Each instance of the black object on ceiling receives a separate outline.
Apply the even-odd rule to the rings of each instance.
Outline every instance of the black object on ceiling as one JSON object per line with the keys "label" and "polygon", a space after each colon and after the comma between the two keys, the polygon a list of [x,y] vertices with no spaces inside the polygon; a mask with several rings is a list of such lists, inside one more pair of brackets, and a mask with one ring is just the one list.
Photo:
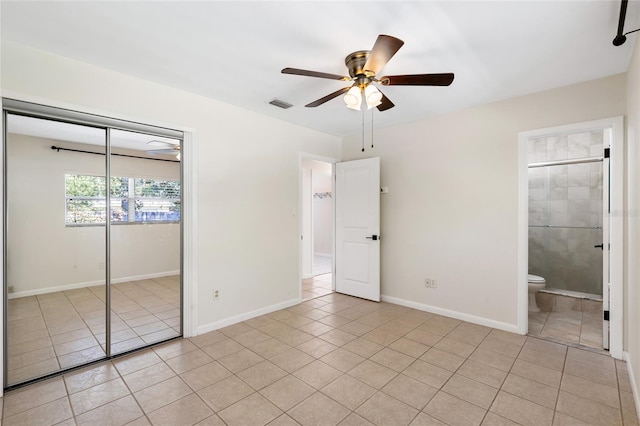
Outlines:
{"label": "black object on ceiling", "polygon": [[626,42],[626,35],[639,31],[640,29],[633,30],[623,34],[627,8],[628,0],[621,0],[620,14],[619,19],[618,28],[616,36],[613,40],[613,46],[620,46]]}

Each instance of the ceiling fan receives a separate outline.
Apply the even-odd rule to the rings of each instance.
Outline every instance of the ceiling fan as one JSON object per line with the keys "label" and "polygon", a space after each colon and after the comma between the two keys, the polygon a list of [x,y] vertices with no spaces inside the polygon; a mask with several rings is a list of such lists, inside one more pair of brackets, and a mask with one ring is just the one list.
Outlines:
{"label": "ceiling fan", "polygon": [[158,149],[151,149],[146,151],[147,154],[154,155],[175,155],[178,160],[180,160],[180,151],[181,147],[179,143],[174,143],[163,141],[157,140],[153,140],[148,142],[147,141],[147,145],[154,147],[158,147]]}
{"label": "ceiling fan", "polygon": [[306,107],[316,107],[345,93],[344,100],[348,108],[359,110],[364,99],[368,109],[375,107],[380,111],[385,111],[395,106],[373,83],[379,84],[383,86],[447,86],[451,84],[454,78],[454,73],[401,75],[385,76],[378,78],[378,74],[404,43],[402,40],[388,35],[379,35],[371,51],[367,50],[356,51],[348,55],[344,60],[349,72],[349,76],[342,76],[328,73],[292,68],[284,68],[281,72],[285,74],[290,74],[353,82],[352,86],[347,86],[306,105]]}

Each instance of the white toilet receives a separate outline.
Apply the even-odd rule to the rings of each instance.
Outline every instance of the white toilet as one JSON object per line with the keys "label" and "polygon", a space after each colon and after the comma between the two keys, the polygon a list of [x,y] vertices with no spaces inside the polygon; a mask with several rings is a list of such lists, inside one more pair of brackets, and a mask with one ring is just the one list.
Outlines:
{"label": "white toilet", "polygon": [[536,275],[528,274],[528,291],[529,305],[528,312],[539,312],[540,310],[537,304],[536,297],[536,293],[546,287],[546,282],[544,278]]}

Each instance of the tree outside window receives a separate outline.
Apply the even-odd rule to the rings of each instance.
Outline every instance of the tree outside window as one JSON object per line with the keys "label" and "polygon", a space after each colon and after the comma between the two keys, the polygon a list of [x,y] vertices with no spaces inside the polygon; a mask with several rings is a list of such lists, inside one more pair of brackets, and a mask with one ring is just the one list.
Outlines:
{"label": "tree outside window", "polygon": [[[181,206],[180,201],[180,182],[172,180],[122,177],[111,177],[111,223],[174,223],[180,221]],[[99,225],[105,223],[106,213],[106,192],[105,177],[101,176],[66,174],[65,178],[66,196],[65,209],[65,221],[67,225]]]}

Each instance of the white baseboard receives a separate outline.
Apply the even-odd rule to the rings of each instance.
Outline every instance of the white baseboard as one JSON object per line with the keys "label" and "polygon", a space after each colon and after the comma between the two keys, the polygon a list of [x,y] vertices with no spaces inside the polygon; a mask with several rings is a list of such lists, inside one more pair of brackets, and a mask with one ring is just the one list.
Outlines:
{"label": "white baseboard", "polygon": [[472,323],[505,331],[517,334],[522,334],[524,333],[519,333],[516,325],[505,323],[450,310],[437,307],[408,300],[385,295],[381,295],[381,300],[387,302],[428,312],[453,318]]}
{"label": "white baseboard", "polygon": [[294,298],[287,301],[248,312],[200,326],[197,329],[197,335],[203,334],[212,331],[232,325],[250,319],[267,314],[299,304],[302,300],[299,298]]}
{"label": "white baseboard", "polygon": [[332,254],[330,253],[326,253],[314,252],[315,257],[316,256],[330,258],[332,257]]}
{"label": "white baseboard", "polygon": [[[65,291],[82,288],[102,285],[106,284],[104,280],[97,280],[95,281],[83,282],[39,289],[15,292],[8,294],[8,299],[11,299],[30,296],[46,294],[61,291]],[[181,272],[178,270],[173,271],[169,271],[119,278],[113,278],[110,283],[114,284],[132,281],[138,281],[148,279],[159,278],[169,276],[177,275]]]}
{"label": "white baseboard", "polygon": [[630,380],[636,411],[636,415],[640,418],[640,395],[638,391],[638,385],[635,380],[634,370],[628,352],[623,351],[623,359],[626,363]]}

